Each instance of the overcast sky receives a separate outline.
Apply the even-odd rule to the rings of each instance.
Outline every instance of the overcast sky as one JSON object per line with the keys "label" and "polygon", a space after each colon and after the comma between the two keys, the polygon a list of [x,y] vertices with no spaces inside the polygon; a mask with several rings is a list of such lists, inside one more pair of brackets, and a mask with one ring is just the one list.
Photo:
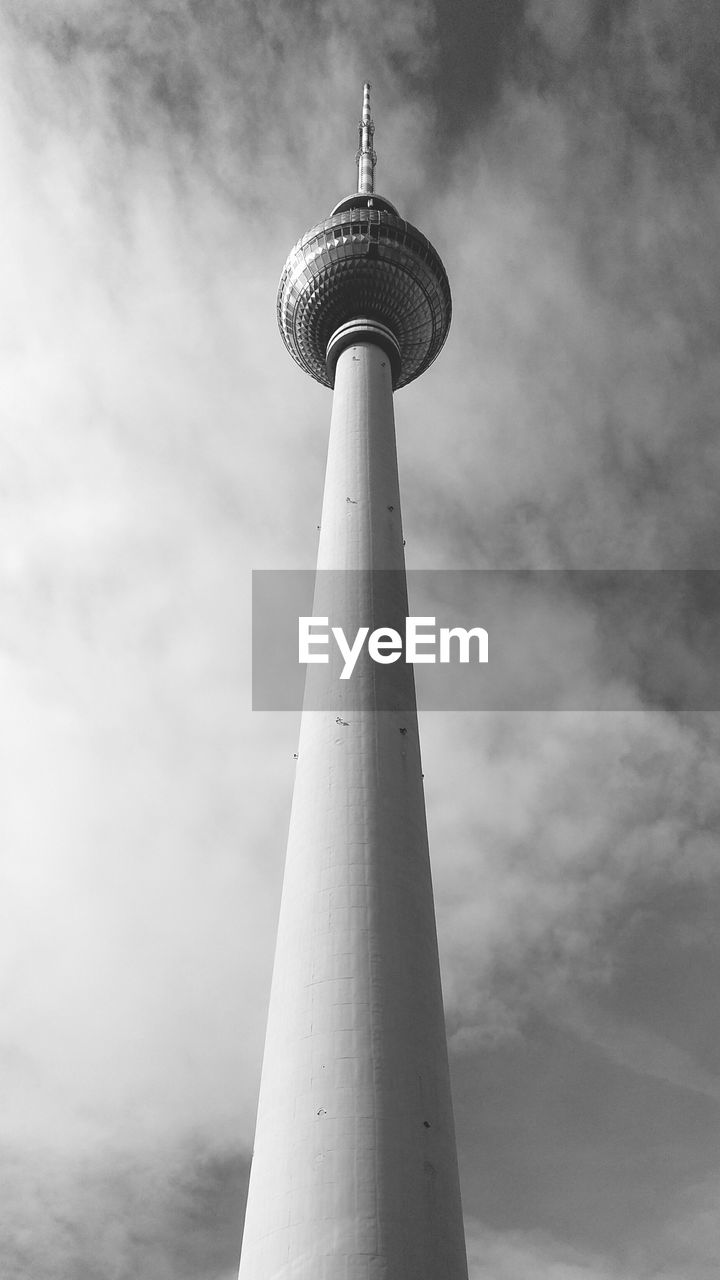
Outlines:
{"label": "overcast sky", "polygon": [[[250,712],[250,572],[313,566],[331,398],[286,356],[275,326],[276,284],[291,244],[352,188],[363,79],[372,80],[379,189],[432,238],[447,267],[454,295],[454,327],[439,361],[396,400],[407,556],[411,568],[720,568],[720,306],[720,18],[713,0],[353,0],[0,0],[1,309],[0,714],[1,978],[0,1269],[7,1280],[230,1280],[236,1272],[292,781],[297,716]],[[627,684],[624,713],[426,714],[421,726],[471,1280],[710,1280],[720,1253],[719,717],[645,709],[643,690]]]}

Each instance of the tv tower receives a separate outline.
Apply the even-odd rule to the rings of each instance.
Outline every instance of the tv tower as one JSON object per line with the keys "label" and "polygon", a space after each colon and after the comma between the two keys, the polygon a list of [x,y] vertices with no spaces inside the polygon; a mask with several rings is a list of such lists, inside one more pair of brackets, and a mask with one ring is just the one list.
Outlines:
{"label": "tv tower", "polygon": [[[412,666],[402,661],[381,667],[369,660],[341,685],[333,665],[308,667],[239,1280],[466,1280],[467,1270],[448,1068]],[[302,237],[290,253],[280,281],[277,308],[280,331],[289,353],[310,376],[334,390],[313,614],[341,620],[349,637],[361,626],[404,628],[407,601],[392,392],[420,375],[439,353],[450,326],[451,300],[446,271],[429,241],[374,190],[375,163],[369,84],[365,84],[358,159],[358,189]]]}

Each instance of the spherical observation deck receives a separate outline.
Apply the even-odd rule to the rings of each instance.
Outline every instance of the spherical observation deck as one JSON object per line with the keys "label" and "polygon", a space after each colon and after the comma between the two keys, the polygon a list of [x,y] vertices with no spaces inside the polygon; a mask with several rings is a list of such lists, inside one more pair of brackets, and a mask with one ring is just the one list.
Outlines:
{"label": "spherical observation deck", "polygon": [[[327,359],[329,342],[341,327],[359,319],[367,320],[390,331],[393,359],[394,387],[402,387],[420,375],[438,355],[448,333],[451,317],[451,297],[447,274],[439,256],[422,232],[401,218],[390,202],[375,194],[356,193],[337,204],[330,217],[309,230],[292,249],[282,274],[277,299],[278,324],[286,347],[299,366],[324,386],[333,386],[334,364]],[[335,360],[338,353],[337,340],[333,345]]]}

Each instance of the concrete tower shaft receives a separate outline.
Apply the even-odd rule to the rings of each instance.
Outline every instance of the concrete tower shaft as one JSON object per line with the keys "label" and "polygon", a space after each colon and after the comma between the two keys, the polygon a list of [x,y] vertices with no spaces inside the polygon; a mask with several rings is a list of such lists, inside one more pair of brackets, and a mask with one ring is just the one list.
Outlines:
{"label": "concrete tower shaft", "polygon": [[[240,1278],[253,1280],[466,1280],[466,1267],[416,714],[413,710],[412,667],[399,666],[401,711],[374,711],[372,671],[345,710],[303,711]],[[321,574],[314,609],[357,625],[380,625],[398,611],[405,616],[403,548],[389,361],[382,348],[363,342],[347,347],[338,358],[318,561],[319,570],[355,570]],[[322,704],[328,667],[311,667],[306,700],[311,708]],[[372,591],[378,579],[392,594]],[[375,578],[371,570],[401,570]]]}
{"label": "concrete tower shaft", "polygon": [[[239,1280],[462,1280],[467,1277],[412,667],[400,662],[392,666],[396,710],[378,711],[374,664],[367,662],[339,702],[331,666],[311,666],[302,721]],[[408,614],[393,408],[393,384],[406,356],[401,338],[380,315],[350,309],[328,334],[334,391],[320,538],[314,614],[344,619],[346,627],[391,625]],[[394,274],[390,269],[385,288],[392,295]]]}

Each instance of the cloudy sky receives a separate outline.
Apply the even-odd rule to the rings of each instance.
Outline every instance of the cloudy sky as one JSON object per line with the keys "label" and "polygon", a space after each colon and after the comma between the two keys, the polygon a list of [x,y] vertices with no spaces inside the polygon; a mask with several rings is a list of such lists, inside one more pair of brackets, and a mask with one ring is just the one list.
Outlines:
{"label": "cloudy sky", "polygon": [[[353,0],[0,0],[1,267],[0,666],[1,1031],[0,1268],[8,1280],[229,1280],[236,1272],[293,771],[297,716],[250,712],[250,570],[313,566],[331,399],[285,355],[274,322],[277,280],[290,245],[352,188],[362,79],[373,80],[379,188],[437,244],[454,288],[454,326],[442,357],[396,404],[408,561],[412,568],[719,569],[720,403],[720,16],[711,0]],[[707,1280],[718,1272],[720,1167],[718,715],[654,709],[630,680],[619,712],[426,714],[422,733],[471,1280]]]}

